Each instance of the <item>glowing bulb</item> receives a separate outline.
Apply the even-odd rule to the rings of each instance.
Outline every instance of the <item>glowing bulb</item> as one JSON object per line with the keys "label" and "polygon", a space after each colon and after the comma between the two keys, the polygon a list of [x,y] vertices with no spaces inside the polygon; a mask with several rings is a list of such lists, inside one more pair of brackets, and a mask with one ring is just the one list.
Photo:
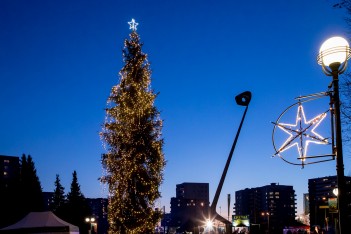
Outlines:
{"label": "glowing bulb", "polygon": [[213,226],[213,222],[211,220],[207,220],[206,223],[206,227],[207,229],[211,229]]}
{"label": "glowing bulb", "polygon": [[344,38],[340,37],[332,37],[324,42],[321,47],[319,52],[321,56],[323,65],[328,66],[329,66],[334,63],[338,63],[340,64],[346,61],[348,57],[349,49],[349,45],[347,41]]}
{"label": "glowing bulb", "polygon": [[334,188],[333,190],[333,194],[336,196],[338,196],[338,188]]}

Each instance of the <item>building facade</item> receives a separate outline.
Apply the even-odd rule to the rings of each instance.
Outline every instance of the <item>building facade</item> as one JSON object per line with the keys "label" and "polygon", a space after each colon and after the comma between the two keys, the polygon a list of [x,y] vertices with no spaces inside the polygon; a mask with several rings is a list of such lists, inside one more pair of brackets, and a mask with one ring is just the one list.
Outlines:
{"label": "building facade", "polygon": [[94,232],[98,234],[107,234],[108,232],[108,221],[107,217],[108,199],[106,198],[86,198],[87,201],[91,210],[92,216],[95,220],[94,224],[92,225]]}
{"label": "building facade", "polygon": [[234,216],[249,216],[250,224],[251,228],[259,226],[261,230],[267,230],[270,234],[278,233],[282,233],[283,228],[294,224],[296,212],[296,195],[293,186],[281,185],[274,183],[262,187],[240,190],[235,192]]}
{"label": "building facade", "polygon": [[[318,225],[323,228],[332,232],[337,229],[338,224],[337,196],[334,189],[337,189],[337,176],[329,176],[325,177],[309,179],[308,183],[309,195],[309,201],[310,223],[311,227]],[[351,177],[345,176],[345,180],[346,184],[345,188],[346,196],[346,207],[345,211],[348,218],[348,222],[351,222]]]}
{"label": "building facade", "polygon": [[20,162],[19,157],[11,156],[0,155],[0,205],[1,209],[0,216],[0,228],[10,224],[18,219],[15,209],[14,204],[18,203],[19,196],[19,192],[18,190],[19,186],[20,170]]}
{"label": "building facade", "polygon": [[19,175],[20,168],[19,167],[19,157],[9,156],[0,155],[0,190],[1,194],[6,193],[11,190],[17,187],[18,187]]}
{"label": "building facade", "polygon": [[193,230],[200,228],[198,227],[203,226],[206,219],[209,207],[209,183],[183,183],[176,185],[176,197],[172,197],[171,200],[170,226],[177,228],[180,231],[189,231],[198,232],[198,230]]}

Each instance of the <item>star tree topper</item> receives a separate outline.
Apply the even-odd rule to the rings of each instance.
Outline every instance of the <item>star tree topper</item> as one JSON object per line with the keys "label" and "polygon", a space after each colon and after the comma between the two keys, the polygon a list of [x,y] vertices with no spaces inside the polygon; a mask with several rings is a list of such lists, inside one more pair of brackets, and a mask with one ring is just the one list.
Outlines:
{"label": "star tree topper", "polygon": [[282,145],[275,154],[276,155],[285,151],[292,147],[296,146],[300,157],[299,159],[303,162],[306,158],[309,143],[320,144],[329,144],[328,140],[314,131],[320,124],[326,116],[326,112],[318,115],[307,122],[303,107],[299,102],[297,113],[296,120],[295,124],[275,123],[278,127],[289,135],[289,137]]}
{"label": "star tree topper", "polygon": [[136,22],[134,18],[131,18],[133,19],[129,22],[128,23],[130,27],[128,28],[131,29],[132,31],[136,31],[137,29],[137,27],[139,23]]}

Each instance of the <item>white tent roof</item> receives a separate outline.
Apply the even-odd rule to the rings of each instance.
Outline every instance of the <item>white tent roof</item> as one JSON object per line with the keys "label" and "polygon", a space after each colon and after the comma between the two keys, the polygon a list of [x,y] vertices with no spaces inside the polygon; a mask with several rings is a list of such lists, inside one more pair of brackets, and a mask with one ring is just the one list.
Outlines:
{"label": "white tent roof", "polygon": [[47,212],[32,212],[30,213],[21,220],[14,224],[0,230],[0,232],[3,231],[19,230],[28,229],[38,229],[38,228],[42,230],[41,233],[50,233],[50,229],[60,228],[64,228],[67,230],[65,233],[75,234],[79,234],[79,228],[59,218],[51,212],[49,211],[45,211]]}

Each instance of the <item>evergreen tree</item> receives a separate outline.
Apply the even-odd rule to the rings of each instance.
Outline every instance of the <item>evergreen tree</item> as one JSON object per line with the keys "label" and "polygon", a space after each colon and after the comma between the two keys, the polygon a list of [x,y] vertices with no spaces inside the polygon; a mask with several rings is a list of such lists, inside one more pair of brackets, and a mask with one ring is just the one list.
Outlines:
{"label": "evergreen tree", "polygon": [[31,156],[23,154],[21,158],[21,171],[20,180],[21,200],[21,204],[22,216],[30,212],[37,211],[44,211],[44,204],[42,190],[40,182],[36,170],[34,162]]}
{"label": "evergreen tree", "polygon": [[87,229],[86,222],[85,224],[85,219],[86,217],[91,215],[90,209],[88,204],[83,194],[80,189],[80,186],[78,182],[77,172],[75,170],[73,173],[73,178],[71,184],[70,191],[67,195],[67,201],[64,207],[64,212],[63,219],[75,225],[79,226],[80,229],[83,234],[85,229]]}
{"label": "evergreen tree", "polygon": [[146,54],[142,52],[142,47],[139,36],[136,31],[134,18],[130,23],[132,31],[129,39],[125,40],[123,52],[124,66],[120,72],[120,83],[113,87],[108,100],[109,106],[106,110],[106,121],[101,136],[107,147],[107,152],[102,157],[102,162],[107,174],[102,178],[103,182],[108,183],[110,196],[108,209],[109,233],[152,233],[161,216],[160,212],[155,210],[155,202],[160,196],[159,187],[163,179],[163,171],[165,164],[164,156],[162,151],[163,141],[161,137],[162,121],[159,117],[159,112],[153,104],[157,95],[150,89],[151,77],[151,72]]}
{"label": "evergreen tree", "polygon": [[61,182],[58,174],[56,174],[55,187],[53,198],[53,202],[50,207],[53,212],[57,215],[60,216],[60,209],[61,211],[65,203],[66,199],[64,191],[64,187],[61,184]]}

